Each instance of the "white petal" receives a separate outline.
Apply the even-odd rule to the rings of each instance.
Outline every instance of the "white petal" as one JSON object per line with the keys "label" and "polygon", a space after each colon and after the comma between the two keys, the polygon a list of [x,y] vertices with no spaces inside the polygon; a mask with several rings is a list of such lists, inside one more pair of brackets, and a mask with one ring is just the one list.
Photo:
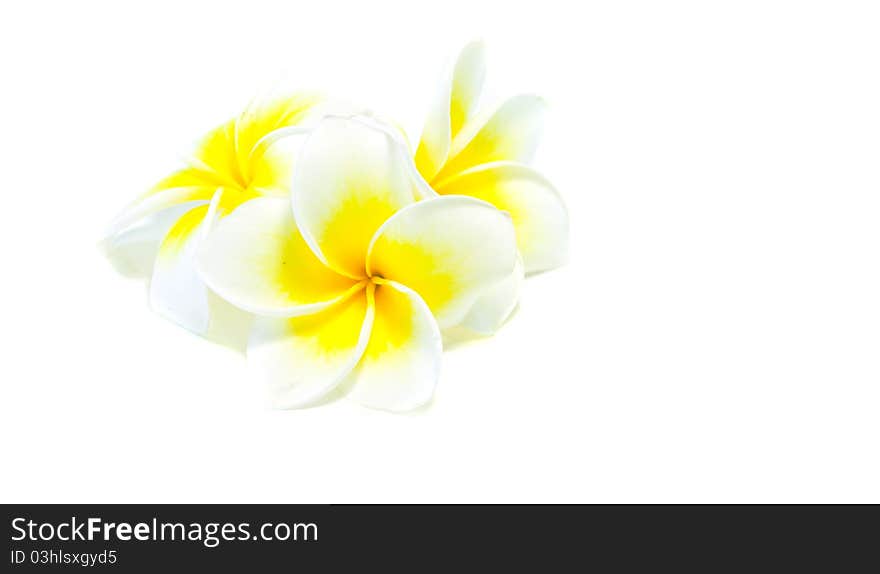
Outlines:
{"label": "white petal", "polygon": [[484,165],[462,173],[437,187],[437,192],[443,195],[449,194],[466,195],[483,200],[510,214],[516,231],[518,247],[524,263],[526,274],[552,269],[565,263],[568,255],[569,222],[566,208],[560,196],[550,182],[535,170],[525,165],[508,162],[497,162]]}
{"label": "white petal", "polygon": [[396,213],[378,231],[371,246],[368,261],[368,271],[373,275],[396,281],[414,290],[425,300],[442,328],[458,324],[479,296],[489,287],[508,277],[513,270],[517,259],[515,236],[509,216],[485,202],[462,196],[441,196],[414,204]]}
{"label": "white petal", "polygon": [[98,247],[119,273],[131,277],[149,277],[152,272],[159,248],[165,236],[171,228],[184,213],[200,205],[206,205],[208,201],[197,201],[174,206],[146,216],[137,222],[109,235],[99,243]]}
{"label": "white petal", "polygon": [[415,162],[419,170],[427,180],[431,180],[442,167],[447,158],[452,140],[462,128],[466,121],[472,117],[476,109],[485,76],[485,50],[482,42],[473,42],[464,48],[458,58],[450,76],[444,80],[428,114],[419,145],[415,157]]}
{"label": "white petal", "polygon": [[278,408],[296,408],[308,405],[324,397],[341,383],[359,361],[367,345],[373,322],[374,311],[371,295],[368,302],[366,291],[362,289],[347,299],[312,315],[281,319],[263,317],[257,318],[248,348],[249,363],[268,384],[274,405]]}
{"label": "white petal", "polygon": [[291,193],[294,215],[303,237],[319,258],[337,271],[354,278],[364,278],[364,265],[367,248],[376,229],[395,211],[415,201],[416,188],[407,165],[412,160],[403,153],[397,142],[382,131],[373,128],[358,120],[331,118],[320,123],[303,146],[294,175]]}
{"label": "white petal", "polygon": [[196,271],[195,258],[201,238],[216,207],[217,195],[210,208],[204,205],[192,209],[183,215],[170,230],[161,244],[150,281],[150,299],[152,308],[162,316],[195,333],[202,335],[206,334],[210,325],[210,307],[208,289]]}
{"label": "white petal", "polygon": [[271,179],[257,172],[267,169],[259,161],[263,156],[263,148],[257,145],[277,130],[303,125],[313,114],[315,107],[322,99],[317,95],[306,93],[289,93],[285,94],[266,94],[253,100],[235,121],[234,134],[234,143],[239,169],[246,182],[250,182],[254,179]]}
{"label": "white petal", "polygon": [[243,353],[247,350],[248,339],[251,333],[254,320],[254,315],[234,306],[209,289],[208,294],[208,301],[210,321],[208,329],[204,336],[211,341]]}
{"label": "white petal", "polygon": [[480,335],[490,335],[494,333],[504,324],[518,304],[519,296],[524,273],[522,262],[518,260],[514,271],[506,278],[488,288],[485,292],[481,294],[462,321],[461,325]]}
{"label": "white petal", "polygon": [[241,308],[257,314],[287,317],[312,313],[344,298],[357,282],[335,272],[324,265],[307,246],[296,226],[287,199],[267,198],[249,200],[216,224],[203,243],[198,255],[198,268],[205,282],[222,297]]}
{"label": "white petal", "polygon": [[331,116],[337,119],[343,119],[356,121],[385,134],[398,145],[400,157],[404,159],[405,168],[410,175],[414,188],[415,198],[419,200],[438,196],[417,168],[415,163],[407,159],[412,155],[410,145],[404,129],[389,119],[368,111],[338,116]]}
{"label": "white petal", "polygon": [[503,104],[485,121],[474,119],[465,126],[452,143],[447,162],[431,181],[435,186],[441,185],[444,180],[468,169],[487,163],[499,161],[511,161],[521,163],[528,163],[532,160],[542,132],[546,105],[541,98],[531,95],[520,95],[509,99]]}
{"label": "white petal", "polygon": [[175,187],[177,188],[164,189],[148,194],[132,203],[110,223],[104,237],[111,237],[118,234],[150,217],[175,206],[190,205],[196,202],[209,203],[217,188],[207,187]]}
{"label": "white petal", "polygon": [[484,44],[479,40],[466,45],[460,54],[455,66],[450,94],[450,106],[449,111],[452,137],[455,138],[464,125],[475,115],[486,74],[486,57]]}
{"label": "white petal", "polygon": [[353,386],[348,396],[364,406],[391,411],[405,411],[414,409],[430,401],[439,376],[442,342],[439,329],[426,304],[414,291],[392,281],[375,287],[375,316],[368,344],[359,364],[351,375]]}

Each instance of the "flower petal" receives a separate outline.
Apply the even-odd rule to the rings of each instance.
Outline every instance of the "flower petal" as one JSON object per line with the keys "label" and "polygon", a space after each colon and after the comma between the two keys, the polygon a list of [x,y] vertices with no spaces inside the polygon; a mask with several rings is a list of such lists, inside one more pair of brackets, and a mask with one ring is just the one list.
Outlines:
{"label": "flower petal", "polygon": [[391,214],[415,200],[415,186],[407,166],[408,159],[394,138],[353,118],[331,118],[321,122],[301,149],[297,168],[294,173],[291,194],[295,218],[305,240],[321,260],[337,271],[354,278],[364,278],[364,265],[367,248],[375,231]]}
{"label": "flower petal", "polygon": [[476,111],[486,74],[486,66],[485,45],[480,41],[476,41],[465,46],[458,58],[455,66],[450,93],[449,108],[449,115],[452,137],[455,138],[467,121],[473,116]]}
{"label": "flower petal", "polygon": [[481,335],[490,335],[496,332],[507,320],[517,305],[524,274],[523,263],[519,259],[512,273],[506,278],[491,286],[479,296],[462,321],[461,325]]}
{"label": "flower petal", "polygon": [[247,183],[238,164],[235,143],[236,120],[232,119],[212,130],[202,138],[190,160],[191,166],[188,171],[195,173],[198,177],[214,185],[237,188],[247,188]]}
{"label": "flower petal", "polygon": [[429,112],[415,156],[415,162],[420,173],[428,180],[433,178],[446,161],[451,142],[467,121],[475,112],[485,76],[485,50],[482,42],[473,42],[464,48],[458,58],[450,78],[443,83],[439,95],[435,99]]}
{"label": "flower petal", "polygon": [[194,186],[192,187],[174,187],[152,192],[136,200],[126,208],[109,224],[105,237],[110,237],[123,231],[130,226],[138,224],[144,220],[160,212],[176,206],[185,205],[197,202],[208,205],[217,188],[205,186]]}
{"label": "flower petal", "polygon": [[[337,117],[356,121],[383,133],[393,140],[398,146],[401,157],[409,158],[412,154],[410,145],[405,131],[401,126],[386,118],[371,112],[359,112]],[[409,172],[414,189],[415,199],[419,200],[434,197],[438,195],[428,183],[412,161],[408,160],[404,162],[406,170]]]}
{"label": "flower petal", "polygon": [[279,408],[295,408],[305,406],[323,397],[342,382],[358,362],[367,346],[373,322],[372,296],[368,297],[363,286],[360,291],[344,300],[311,315],[280,319],[264,317],[257,318],[248,347],[248,361],[268,383],[274,405]]}
{"label": "flower petal", "polygon": [[161,180],[150,189],[144,196],[152,195],[167,190],[179,188],[202,188],[207,190],[209,200],[216,188],[227,185],[228,180],[218,176],[206,166],[196,159],[194,161],[175,171]]}
{"label": "flower petal", "polygon": [[452,143],[448,159],[443,167],[430,181],[434,184],[441,184],[443,180],[470,168],[483,164],[498,161],[530,162],[537,146],[542,126],[546,105],[540,97],[529,95],[520,95],[507,100],[485,123],[475,120],[470,122],[465,126]]}
{"label": "flower petal", "polygon": [[367,264],[369,274],[398,282],[417,292],[429,306],[441,328],[457,324],[484,290],[509,276],[515,267],[517,257],[514,231],[509,216],[485,202],[462,196],[440,196],[404,208],[387,220],[377,232],[370,248]]}
{"label": "flower petal", "polygon": [[255,318],[253,314],[236,307],[212,291],[208,288],[209,324],[208,330],[203,334],[207,339],[242,353],[246,352],[248,340],[251,332],[253,323]]}
{"label": "flower petal", "polygon": [[320,262],[306,244],[296,226],[287,199],[267,198],[254,199],[242,205],[215,225],[203,243],[198,255],[198,266],[204,280],[215,292],[235,305],[256,314],[288,317],[316,312],[345,297],[357,282],[333,271]]}
{"label": "flower petal", "polygon": [[439,375],[442,342],[439,329],[426,304],[415,292],[404,286],[389,281],[375,287],[374,294],[375,316],[368,344],[360,362],[352,374],[353,386],[348,396],[363,405],[373,408],[395,411],[411,410],[430,401]]}
{"label": "flower petal", "polygon": [[309,128],[301,126],[291,126],[277,129],[263,137],[254,149],[251,158],[253,173],[250,189],[262,195],[284,197],[289,199],[290,187],[294,163],[304,142],[308,138]]}
{"label": "flower petal", "polygon": [[235,127],[235,147],[239,168],[245,180],[252,186],[263,187],[281,182],[286,187],[290,177],[289,172],[290,163],[275,155],[266,153],[263,144],[267,136],[282,128],[300,125],[309,118],[320,99],[317,95],[306,93],[292,93],[294,94],[274,95],[255,99],[237,119]]}
{"label": "flower petal", "polygon": [[442,167],[447,158],[452,137],[449,113],[449,87],[444,85],[441,95],[437,97],[428,113],[414,158],[415,164],[418,170],[426,180],[430,181]]}
{"label": "flower petal", "polygon": [[567,259],[569,225],[567,211],[561,198],[552,185],[535,170],[525,165],[508,162],[498,162],[481,166],[460,174],[437,187],[439,194],[468,195],[485,201],[510,214],[517,234],[517,243],[527,274],[550,269],[563,265]]}
{"label": "flower petal", "polygon": [[[196,271],[195,256],[210,209],[208,205],[201,205],[190,210],[180,217],[167,233],[160,246],[154,266],[150,283],[150,299],[152,308],[162,316],[195,333],[203,335],[208,331],[210,324],[210,309],[208,289]],[[211,205],[216,208],[216,200]]]}
{"label": "flower petal", "polygon": [[120,225],[118,231],[111,226],[111,231],[99,243],[98,247],[111,263],[118,273],[130,277],[150,277],[159,248],[166,235],[182,215],[200,205],[207,205],[208,201],[195,201],[172,206],[144,216],[138,216],[135,223]]}

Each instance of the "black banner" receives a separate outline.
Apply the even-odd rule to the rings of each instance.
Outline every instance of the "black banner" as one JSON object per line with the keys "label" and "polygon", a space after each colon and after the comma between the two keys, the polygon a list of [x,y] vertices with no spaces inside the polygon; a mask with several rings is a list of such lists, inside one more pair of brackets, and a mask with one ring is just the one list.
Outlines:
{"label": "black banner", "polygon": [[99,570],[121,572],[220,568],[224,571],[336,571],[353,567],[368,571],[431,571],[441,565],[453,571],[507,567],[540,572],[579,571],[601,566],[603,571],[628,571],[668,567],[713,571],[719,566],[778,571],[800,564],[832,571],[853,571],[847,567],[877,566],[878,506],[653,506],[327,505],[4,505],[6,551],[3,572]]}

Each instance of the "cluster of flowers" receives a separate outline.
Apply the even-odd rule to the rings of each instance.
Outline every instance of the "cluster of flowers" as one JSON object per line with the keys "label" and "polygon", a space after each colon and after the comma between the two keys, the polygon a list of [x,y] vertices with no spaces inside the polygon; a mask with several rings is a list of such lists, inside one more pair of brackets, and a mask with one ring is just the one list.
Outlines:
{"label": "cluster of flowers", "polygon": [[363,111],[340,112],[320,97],[299,94],[255,102],[239,116],[207,134],[186,166],[165,179],[123,211],[112,224],[103,245],[117,268],[150,275],[150,302],[156,311],[193,332],[212,338],[228,338],[231,331],[247,329],[247,357],[270,386],[275,403],[280,409],[308,406],[342,394],[370,407],[394,411],[410,410],[430,401],[437,381],[444,334],[455,328],[488,335],[500,328],[516,306],[523,274],[551,269],[566,261],[568,222],[565,206],[550,183],[529,165],[537,143],[545,106],[540,97],[516,95],[488,113],[476,109],[485,74],[484,46],[476,42],[463,49],[427,119],[415,154],[397,127]]}

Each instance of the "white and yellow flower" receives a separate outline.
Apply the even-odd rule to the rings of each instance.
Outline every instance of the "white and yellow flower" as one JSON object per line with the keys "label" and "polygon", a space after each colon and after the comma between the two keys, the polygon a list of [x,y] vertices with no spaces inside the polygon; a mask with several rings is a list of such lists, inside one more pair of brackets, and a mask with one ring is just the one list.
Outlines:
{"label": "white and yellow flower", "polygon": [[474,320],[475,302],[515,272],[518,257],[514,229],[509,216],[483,201],[465,196],[434,197],[420,202],[421,193],[408,152],[388,130],[364,118],[324,118],[300,149],[292,181],[290,201],[271,197],[252,199],[215,224],[199,250],[197,260],[201,275],[210,288],[232,303],[258,316],[249,342],[248,359],[272,386],[277,407],[299,407],[315,403],[337,389],[345,389],[350,397],[366,406],[396,411],[412,409],[430,400],[437,380],[442,348],[441,329]]}
{"label": "white and yellow flower", "polygon": [[478,103],[485,76],[484,46],[480,43],[472,43],[463,50],[428,115],[415,156],[415,163],[420,173],[438,195],[466,195],[486,201],[509,213],[516,229],[517,243],[526,273],[548,270],[563,264],[567,258],[568,234],[568,218],[564,204],[553,186],[539,173],[529,166],[534,154],[542,127],[545,104],[540,98],[530,95],[520,95],[509,99],[494,111],[478,113]]}
{"label": "white and yellow flower", "polygon": [[[102,246],[119,270],[129,274],[150,276],[150,305],[159,313],[193,332],[205,335],[214,330],[216,322],[236,314],[206,287],[196,272],[193,257],[210,215],[223,217],[258,197],[287,197],[292,166],[290,156],[273,147],[280,129],[300,125],[314,114],[318,98],[312,95],[300,94],[255,101],[239,116],[211,131],[200,143],[185,167],[171,174],[127,208],[112,223]],[[219,339],[228,334],[217,333]]]}

